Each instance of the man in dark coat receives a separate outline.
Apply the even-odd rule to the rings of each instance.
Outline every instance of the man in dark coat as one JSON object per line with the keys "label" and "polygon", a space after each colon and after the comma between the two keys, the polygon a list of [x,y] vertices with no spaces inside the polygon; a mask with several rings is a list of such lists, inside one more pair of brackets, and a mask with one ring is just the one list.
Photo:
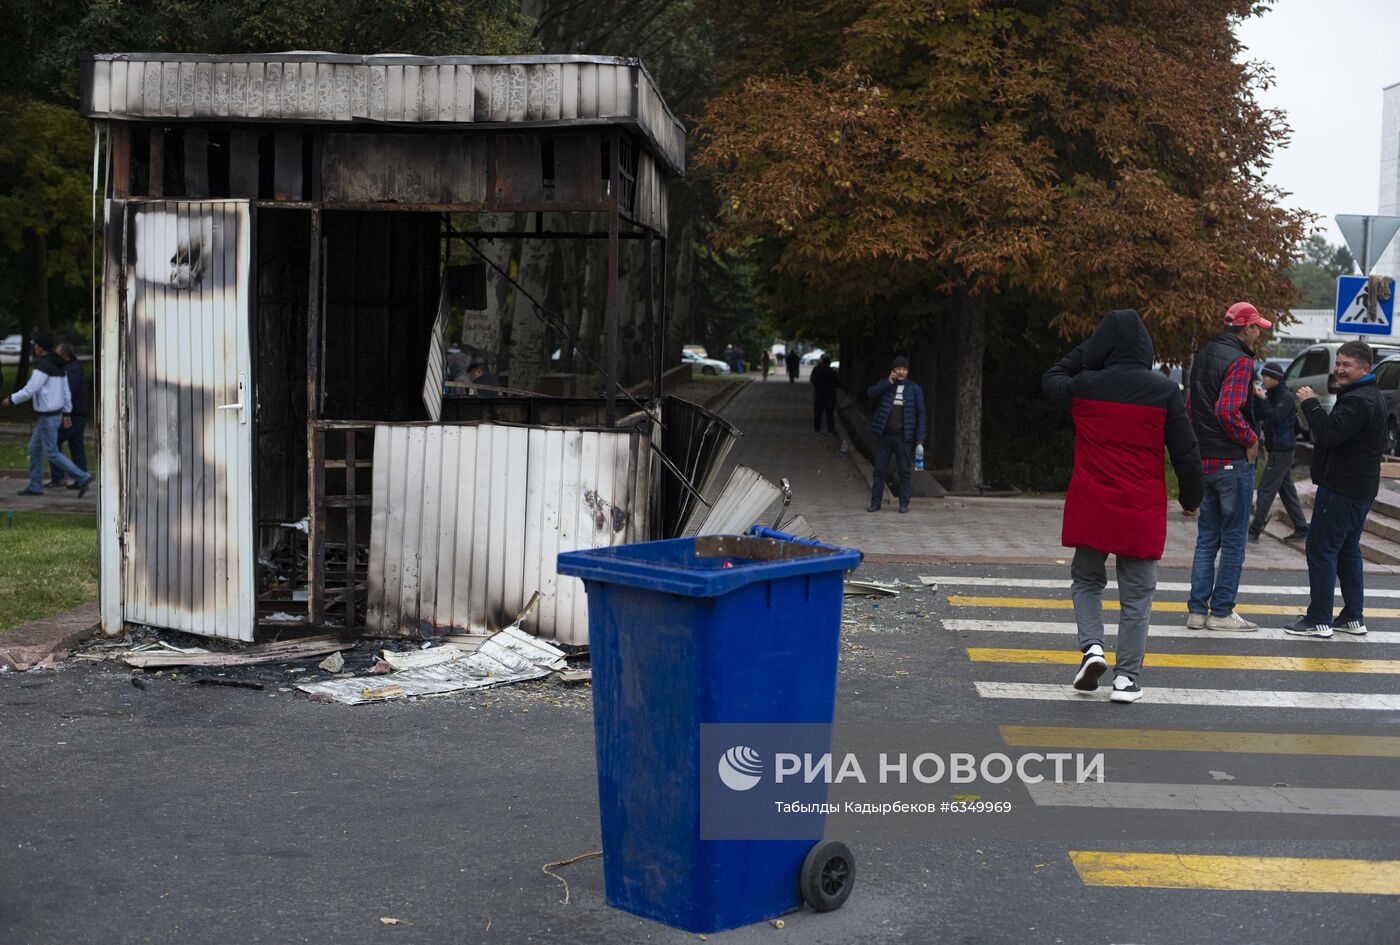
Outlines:
{"label": "man in dark coat", "polygon": [[874,464],[874,478],[869,512],[879,511],[885,492],[886,470],[892,458],[896,461],[899,477],[900,513],[908,512],[911,495],[911,449],[924,445],[927,417],[923,392],[918,384],[908,380],[908,359],[899,355],[893,361],[889,377],[868,388],[867,397],[876,403],[869,427],[877,439]]}
{"label": "man in dark coat", "polygon": [[1274,498],[1279,497],[1295,528],[1286,540],[1306,539],[1309,526],[1291,476],[1295,447],[1297,407],[1284,382],[1284,373],[1277,368],[1265,366],[1262,372],[1263,397],[1256,396],[1257,414],[1261,417],[1268,457],[1259,485],[1254,514],[1250,527],[1250,540],[1257,541],[1267,523]]}
{"label": "man in dark coat", "polygon": [[1071,410],[1076,432],[1074,469],[1063,513],[1062,544],[1075,549],[1071,571],[1073,599],[1082,658],[1072,686],[1080,691],[1094,691],[1106,670],[1102,595],[1107,582],[1106,561],[1110,554],[1116,555],[1120,613],[1112,702],[1134,702],[1142,695],[1137,680],[1144,656],[1157,573],[1166,538],[1166,493],[1163,447],[1167,448],[1179,482],[1178,501],[1185,515],[1194,512],[1202,500],[1202,477],[1199,451],[1177,384],[1153,369],[1153,346],[1145,326],[1135,310],[1109,312],[1092,336],[1043,375],[1043,390],[1052,401]]}
{"label": "man in dark coat", "polygon": [[1188,409],[1201,452],[1205,491],[1199,515],[1197,539],[1192,566],[1187,628],[1224,631],[1254,631],[1259,627],[1234,612],[1245,555],[1259,441],[1253,426],[1253,390],[1254,351],[1262,332],[1272,326],[1251,303],[1238,301],[1227,310],[1224,329],[1196,355],[1191,368]]}
{"label": "man in dark coat", "polygon": [[797,352],[795,344],[788,344],[786,350],[785,359],[785,364],[789,378],[790,383],[794,383],[798,378],[800,370],[800,357]]}
{"label": "man in dark coat", "polygon": [[814,431],[820,435],[823,417],[825,417],[828,433],[834,434],[834,414],[837,397],[837,391],[840,387],[839,375],[831,366],[831,357],[823,355],[818,366],[813,369],[809,379],[813,386],[814,412]]}
{"label": "man in dark coat", "polygon": [[[81,362],[70,345],[66,343],[59,343],[54,351],[63,359],[72,402],[71,423],[60,428],[58,442],[60,452],[66,442],[74,465],[87,471],[84,434],[90,411],[88,391]],[[65,486],[65,475],[60,468],[50,463],[50,487]],[[67,488],[77,489],[77,481],[67,484]]]}
{"label": "man in dark coat", "polygon": [[501,395],[499,390],[491,389],[500,387],[500,381],[494,374],[489,371],[485,358],[478,356],[470,359],[468,380],[474,387],[468,388],[467,392],[469,396],[486,397],[497,397]]}
{"label": "man in dark coat", "polygon": [[[1337,385],[1336,401],[1330,414],[1321,406],[1312,387],[1300,387],[1295,394],[1306,417],[1314,446],[1310,477],[1317,487],[1306,547],[1311,599],[1305,616],[1283,629],[1293,635],[1327,638],[1339,631],[1354,635],[1365,635],[1363,562],[1359,545],[1367,516],[1378,491],[1388,411],[1371,369],[1374,358],[1371,348],[1361,341],[1343,343],[1337,352],[1333,376]],[[1343,601],[1343,609],[1333,621],[1334,590],[1339,580]]]}

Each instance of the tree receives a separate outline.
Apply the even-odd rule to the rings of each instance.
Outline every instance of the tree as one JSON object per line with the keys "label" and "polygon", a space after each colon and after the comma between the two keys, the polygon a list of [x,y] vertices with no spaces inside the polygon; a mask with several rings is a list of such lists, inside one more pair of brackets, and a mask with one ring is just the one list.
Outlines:
{"label": "tree", "polygon": [[1291,280],[1302,296],[1298,304],[1305,308],[1331,308],[1335,302],[1337,277],[1352,273],[1355,267],[1354,261],[1347,247],[1330,244],[1320,233],[1314,233],[1302,247],[1302,251],[1289,273]]}
{"label": "tree", "polygon": [[[1287,130],[1280,114],[1260,107],[1254,93],[1270,80],[1263,66],[1238,64],[1232,22],[1264,8],[1242,0],[1145,0],[1127,5],[1088,0],[1028,3],[1005,0],[800,0],[787,30],[764,35],[755,22],[739,30],[755,38],[747,69],[710,102],[701,122],[705,145],[696,163],[718,174],[725,203],[720,243],[772,242],[777,278],[813,287],[808,298],[841,300],[825,310],[838,319],[851,298],[923,291],[933,297],[897,310],[909,337],[928,332],[933,317],[951,318],[959,351],[953,487],[973,490],[981,481],[981,399],[987,325],[1026,300],[1065,339],[1085,336],[1108,308],[1137,307],[1166,358],[1180,360],[1217,329],[1225,305],[1247,296],[1262,308],[1286,309],[1296,294],[1285,274],[1308,217],[1279,207],[1280,193],[1262,183],[1262,172]],[[793,22],[824,38],[817,47]]]}

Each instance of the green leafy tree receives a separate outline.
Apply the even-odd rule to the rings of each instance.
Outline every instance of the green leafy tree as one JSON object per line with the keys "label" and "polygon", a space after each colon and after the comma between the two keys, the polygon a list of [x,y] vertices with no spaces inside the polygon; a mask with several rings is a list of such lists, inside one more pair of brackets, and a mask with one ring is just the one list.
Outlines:
{"label": "green leafy tree", "polygon": [[1347,247],[1330,244],[1321,234],[1313,234],[1303,246],[1302,251],[1295,265],[1289,271],[1290,279],[1301,294],[1299,305],[1304,308],[1331,308],[1335,302],[1337,277],[1354,272],[1355,263]]}

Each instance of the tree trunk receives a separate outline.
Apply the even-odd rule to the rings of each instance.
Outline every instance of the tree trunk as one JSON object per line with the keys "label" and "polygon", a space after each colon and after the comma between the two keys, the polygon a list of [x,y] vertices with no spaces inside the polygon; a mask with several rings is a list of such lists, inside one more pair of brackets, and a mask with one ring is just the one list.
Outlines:
{"label": "tree trunk", "polygon": [[970,293],[970,284],[955,290],[954,307],[958,320],[958,357],[954,451],[953,492],[977,492],[983,480],[982,451],[982,390],[985,347],[985,300],[981,295]]}
{"label": "tree trunk", "polygon": [[25,236],[31,264],[30,282],[31,314],[37,332],[48,333],[51,329],[49,307],[47,259],[47,242],[46,233],[30,231]]}

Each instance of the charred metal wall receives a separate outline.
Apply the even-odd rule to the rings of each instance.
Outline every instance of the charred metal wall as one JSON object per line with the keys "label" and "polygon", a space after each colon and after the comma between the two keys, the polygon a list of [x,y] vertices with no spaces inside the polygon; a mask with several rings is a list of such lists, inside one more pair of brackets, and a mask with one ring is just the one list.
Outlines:
{"label": "charred metal wall", "polygon": [[650,538],[652,459],[645,434],[631,430],[587,430],[486,424],[381,425],[375,432],[367,620],[369,632],[418,637],[508,625],[536,590],[542,599],[523,626],[532,633],[573,645],[587,642],[587,605],[582,581],[558,576],[554,565],[559,552],[617,545]]}

